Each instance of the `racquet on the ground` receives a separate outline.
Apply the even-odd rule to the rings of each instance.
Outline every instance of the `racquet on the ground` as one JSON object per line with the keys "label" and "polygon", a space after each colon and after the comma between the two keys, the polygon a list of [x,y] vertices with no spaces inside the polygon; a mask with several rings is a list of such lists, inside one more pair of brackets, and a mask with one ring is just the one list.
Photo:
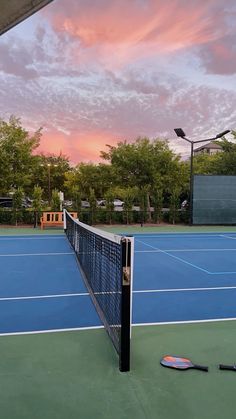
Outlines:
{"label": "racquet on the ground", "polygon": [[197,365],[192,363],[190,359],[179,357],[169,355],[165,355],[161,360],[160,362],[162,366],[166,367],[171,368],[182,370],[192,369],[196,369],[208,372],[208,367],[206,366]]}
{"label": "racquet on the ground", "polygon": [[222,370],[227,370],[236,371],[236,364],[232,365],[229,365],[219,364],[219,369]]}

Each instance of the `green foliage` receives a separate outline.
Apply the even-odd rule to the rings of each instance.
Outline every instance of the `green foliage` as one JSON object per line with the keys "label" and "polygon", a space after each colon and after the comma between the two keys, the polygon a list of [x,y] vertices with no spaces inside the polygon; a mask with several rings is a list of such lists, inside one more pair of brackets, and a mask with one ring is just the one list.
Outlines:
{"label": "green foliage", "polygon": [[[13,214],[14,222],[20,220],[21,207],[24,189],[26,196],[33,198],[33,211],[37,213],[41,212],[42,198],[50,202],[52,210],[60,210],[59,190],[65,191],[65,198],[73,201],[73,208],[91,223],[100,222],[142,222],[146,221],[155,222],[160,222],[163,218],[174,223],[179,220],[180,197],[189,195],[190,161],[182,162],[179,157],[169,148],[168,141],[160,139],[151,140],[147,138],[139,138],[132,142],[123,141],[114,146],[108,145],[107,151],[102,151],[101,156],[106,163],[94,164],[79,163],[74,169],[70,166],[68,157],[61,154],[57,156],[53,155],[36,154],[36,150],[40,142],[41,133],[40,129],[31,135],[23,128],[19,119],[12,117],[6,122],[0,119],[0,195],[8,195],[11,190],[15,191]],[[204,154],[194,156],[194,174],[201,174],[236,175],[236,144],[228,141],[224,138],[219,141],[223,151],[214,155]],[[114,211],[114,198],[121,198],[124,202],[123,211]],[[81,200],[88,200],[90,204],[90,210],[83,212],[81,206]],[[106,199],[106,208],[96,208],[97,199]],[[133,205],[139,205],[140,211],[135,213],[132,209]],[[167,203],[170,209],[166,215],[162,212]],[[231,132],[236,140],[236,131]],[[155,211],[150,211],[153,206]]]}
{"label": "green foliage", "polygon": [[132,209],[132,205],[133,207],[134,200],[137,196],[138,192],[138,188],[136,187],[129,187],[129,186],[125,188],[116,188],[115,191],[117,195],[117,197],[121,198],[124,202],[123,208],[125,212],[126,216],[126,222],[128,225],[131,221],[132,223],[132,217],[130,216],[130,212]]}
{"label": "green foliage", "polygon": [[103,198],[108,189],[110,189],[114,182],[115,176],[113,168],[111,165],[103,164],[96,165],[91,163],[87,164],[81,163],[74,169],[70,172],[65,174],[65,181],[64,186],[70,195],[74,187],[78,188],[80,190],[82,199],[88,199],[90,192],[91,187],[94,191],[96,198]]}
{"label": "green foliage", "polygon": [[[225,139],[216,142],[221,145],[222,151],[212,155],[206,154],[201,154],[194,157],[194,174],[201,174],[224,175],[236,175],[236,144],[228,141]],[[232,131],[232,132],[236,139],[236,131]]]}
{"label": "green foliage", "polygon": [[95,214],[96,216],[96,209],[97,203],[94,189],[90,187],[89,190],[89,194],[88,198],[90,206],[91,216],[91,224],[94,224],[96,221]]}
{"label": "green foliage", "polygon": [[38,224],[38,220],[42,209],[42,201],[43,189],[37,185],[35,186],[34,186],[32,198],[33,198],[32,210],[34,211],[35,215],[35,226],[36,228]]}
{"label": "green foliage", "polygon": [[72,199],[73,206],[74,210],[77,212],[78,216],[81,210],[81,194],[79,188],[77,186],[73,186],[71,190],[71,195],[70,195]]}
{"label": "green foliage", "polygon": [[103,152],[101,153],[101,157],[109,161],[115,169],[118,177],[119,183],[127,184],[131,187],[136,186],[140,188],[149,185],[153,185],[155,174],[158,173],[162,176],[165,176],[168,172],[171,166],[172,161],[179,160],[169,148],[167,142],[163,140],[157,140],[151,141],[147,138],[138,138],[134,143],[120,142],[117,147],[109,146],[109,150],[107,153]]}
{"label": "green foliage", "polygon": [[19,187],[19,188],[16,189],[13,195],[13,220],[16,226],[19,220],[20,222],[20,213],[17,211],[22,209],[22,203],[24,195],[24,193],[23,189]]}
{"label": "green foliage", "polygon": [[17,210],[17,209],[21,209],[22,207],[22,202],[24,197],[24,193],[23,189],[19,187],[19,188],[16,189],[13,195],[13,208]]}
{"label": "green foliage", "polygon": [[154,188],[152,192],[152,199],[154,210],[154,222],[160,222],[162,218],[163,197],[163,192],[162,188],[157,186],[157,187]]}
{"label": "green foliage", "polygon": [[42,207],[42,200],[43,190],[40,186],[36,185],[37,186],[34,186],[32,198],[33,198],[33,202],[32,209],[35,211],[41,211]]}
{"label": "green foliage", "polygon": [[120,142],[117,147],[109,146],[108,152],[102,152],[101,155],[105,160],[109,161],[114,168],[117,174],[116,178],[119,186],[129,188],[136,187],[138,190],[138,199],[141,210],[145,215],[143,218],[151,221],[150,201],[155,202],[155,210],[156,220],[161,219],[161,206],[163,202],[163,197],[164,191],[172,194],[173,183],[177,183],[180,191],[187,189],[189,175],[186,164],[181,163],[179,156],[177,156],[169,149],[168,142],[163,140],[158,139],[151,141],[147,138],[138,138],[134,143]]}
{"label": "green foliage", "polygon": [[112,222],[112,211],[114,211],[114,203],[115,195],[114,190],[110,189],[105,193],[104,197],[106,202],[106,206],[107,220],[109,223],[110,225]]}
{"label": "green foliage", "polygon": [[[34,224],[34,213],[35,212],[24,209],[20,209],[22,210],[17,210],[17,222],[20,222],[26,224]],[[8,210],[0,209],[0,224],[16,225],[14,224],[16,223],[15,216],[15,210]]]}
{"label": "green foliage", "polygon": [[180,188],[176,187],[172,187],[172,192],[170,196],[170,204],[169,219],[172,224],[175,224],[176,222],[176,218],[178,214],[179,202]]}
{"label": "green foliage", "polygon": [[52,193],[51,204],[51,211],[60,211],[60,202],[59,191],[57,189],[53,189]]}
{"label": "green foliage", "polygon": [[63,190],[66,179],[66,173],[70,173],[70,168],[69,161],[68,157],[61,154],[58,156],[53,155],[47,156],[41,154],[36,156],[35,157],[35,165],[33,175],[33,183],[39,185],[43,190],[43,198],[50,200],[51,189]]}
{"label": "green foliage", "polygon": [[23,188],[26,190],[30,187],[32,180],[33,172],[35,164],[35,158],[33,155],[34,150],[38,147],[41,135],[41,130],[39,129],[32,137],[21,125],[20,120],[12,116],[7,123],[0,119],[0,194],[7,194],[12,189]]}

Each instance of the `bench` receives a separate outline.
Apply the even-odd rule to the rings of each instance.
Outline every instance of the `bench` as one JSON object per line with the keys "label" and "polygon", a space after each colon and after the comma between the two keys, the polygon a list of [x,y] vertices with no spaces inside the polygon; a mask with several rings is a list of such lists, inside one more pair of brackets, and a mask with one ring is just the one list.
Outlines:
{"label": "bench", "polygon": [[[63,226],[64,224],[64,213],[62,212],[53,212],[49,211],[51,212],[43,212],[43,214],[40,219],[41,225],[41,229],[45,228],[43,227],[46,226],[50,227],[53,226]],[[75,212],[70,212],[70,214],[73,218],[77,218],[77,213]]]}

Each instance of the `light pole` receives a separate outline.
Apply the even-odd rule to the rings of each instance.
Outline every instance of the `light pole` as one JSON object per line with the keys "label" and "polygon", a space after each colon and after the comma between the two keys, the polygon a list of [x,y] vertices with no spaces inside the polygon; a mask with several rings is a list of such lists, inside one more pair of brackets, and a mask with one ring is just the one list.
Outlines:
{"label": "light pole", "polygon": [[190,184],[189,205],[189,224],[192,225],[193,221],[193,160],[194,148],[194,144],[205,142],[213,141],[222,137],[228,133],[230,132],[230,130],[226,130],[216,135],[215,137],[201,140],[193,141],[187,138],[182,128],[176,128],[174,130],[177,136],[180,137],[191,144],[190,166]]}

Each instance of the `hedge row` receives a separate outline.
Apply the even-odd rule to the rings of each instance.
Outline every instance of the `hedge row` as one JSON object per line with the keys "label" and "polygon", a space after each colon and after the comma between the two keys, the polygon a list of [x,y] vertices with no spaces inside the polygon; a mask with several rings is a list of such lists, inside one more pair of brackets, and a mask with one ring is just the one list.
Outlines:
{"label": "hedge row", "polygon": [[[188,216],[187,212],[181,211],[176,211],[176,213],[166,212],[162,212],[160,219],[157,219],[157,214],[151,212],[151,219],[149,213],[140,211],[107,211],[103,209],[99,209],[93,212],[89,210],[82,210],[79,214],[79,220],[87,224],[139,224],[164,222],[169,223],[188,223]],[[35,225],[35,214],[33,211],[25,210],[18,210],[17,212],[12,210],[8,210],[0,209],[0,224],[11,225],[22,224],[31,225]],[[37,214],[38,221],[41,214]]]}

